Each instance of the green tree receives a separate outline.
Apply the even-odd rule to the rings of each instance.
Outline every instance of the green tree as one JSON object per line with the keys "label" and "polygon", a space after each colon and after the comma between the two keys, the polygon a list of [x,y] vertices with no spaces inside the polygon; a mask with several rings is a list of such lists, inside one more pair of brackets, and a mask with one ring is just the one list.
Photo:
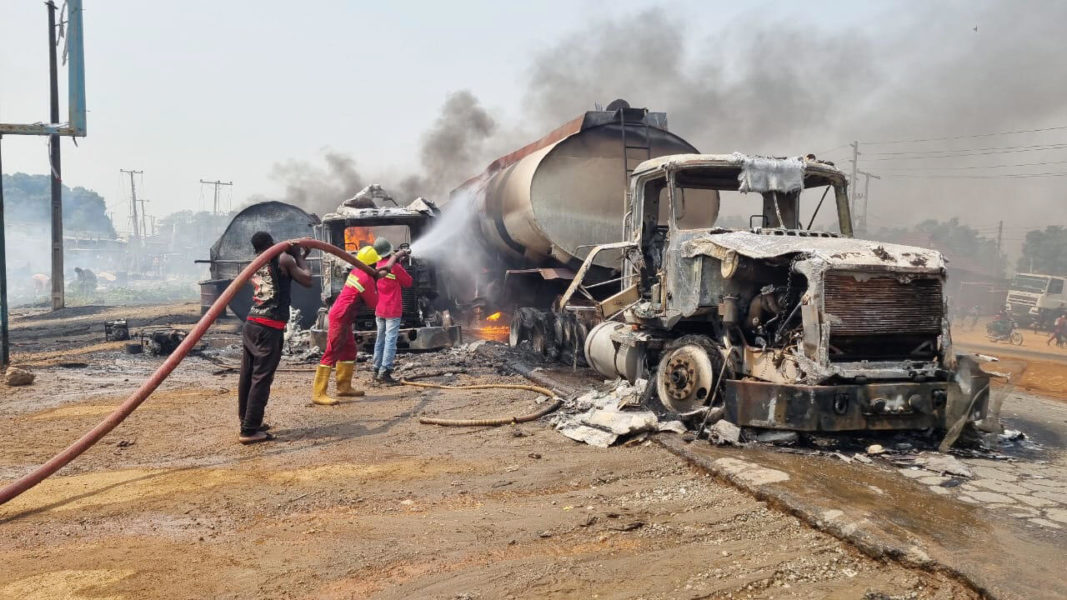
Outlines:
{"label": "green tree", "polygon": [[[51,215],[50,208],[51,189],[50,177],[46,175],[31,175],[24,173],[16,173],[11,175],[3,175],[2,183],[4,187],[5,218],[12,225],[35,223],[49,223]],[[103,197],[91,190],[81,187],[69,188],[63,185],[62,192],[64,231],[71,234],[114,239],[116,234],[113,224],[106,213],[106,204]]]}
{"label": "green tree", "polygon": [[1054,275],[1067,275],[1067,228],[1060,226],[1049,226],[1042,230],[1032,230],[1026,234],[1021,256],[1017,264],[1017,272],[1030,272]]}
{"label": "green tree", "polygon": [[997,252],[996,240],[981,236],[977,230],[960,223],[958,218],[953,218],[947,221],[926,220],[911,228],[882,228],[873,238],[901,244],[931,248],[941,251],[952,264],[973,269],[980,268],[989,275],[1003,277],[1006,266],[1006,258]]}

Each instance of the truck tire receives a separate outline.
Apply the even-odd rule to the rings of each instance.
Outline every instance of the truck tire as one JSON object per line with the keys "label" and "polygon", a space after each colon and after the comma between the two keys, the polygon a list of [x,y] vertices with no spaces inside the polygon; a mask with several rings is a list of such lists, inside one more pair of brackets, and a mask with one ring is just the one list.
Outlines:
{"label": "truck tire", "polygon": [[717,380],[721,372],[726,379],[733,375],[730,369],[723,370],[724,359],[717,346],[707,336],[689,335],[675,340],[666,346],[662,354],[654,379],[659,400],[666,409],[679,414],[690,413],[710,403],[715,389],[719,387],[715,402],[716,406],[722,403],[722,389]]}

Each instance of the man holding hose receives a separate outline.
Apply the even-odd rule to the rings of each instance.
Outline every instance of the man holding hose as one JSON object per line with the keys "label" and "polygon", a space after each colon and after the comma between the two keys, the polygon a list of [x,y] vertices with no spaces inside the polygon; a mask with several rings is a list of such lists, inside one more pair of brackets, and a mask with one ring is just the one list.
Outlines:
{"label": "man holding hose", "polygon": [[[251,277],[253,303],[243,328],[243,356],[238,390],[240,429],[239,441],[244,445],[273,439],[263,418],[272,382],[282,354],[284,331],[290,315],[290,288],[293,280],[305,287],[310,287],[313,278],[305,260],[310,249],[293,246],[286,252],[274,257]],[[252,236],[251,243],[258,256],[276,243],[268,232],[259,231]]]}

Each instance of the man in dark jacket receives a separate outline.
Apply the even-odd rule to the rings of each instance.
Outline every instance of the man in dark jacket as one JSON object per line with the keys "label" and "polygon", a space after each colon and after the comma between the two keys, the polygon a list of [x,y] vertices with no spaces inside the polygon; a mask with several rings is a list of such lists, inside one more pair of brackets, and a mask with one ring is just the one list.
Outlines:
{"label": "man in dark jacket", "polygon": [[[253,288],[253,303],[243,328],[243,357],[238,390],[240,429],[239,441],[244,445],[273,439],[263,421],[264,414],[275,372],[281,359],[284,331],[290,315],[290,288],[293,280],[305,287],[311,287],[312,277],[305,260],[310,249],[293,246],[256,271],[251,280]],[[257,256],[275,244],[270,233],[259,231],[252,236],[251,242]]]}

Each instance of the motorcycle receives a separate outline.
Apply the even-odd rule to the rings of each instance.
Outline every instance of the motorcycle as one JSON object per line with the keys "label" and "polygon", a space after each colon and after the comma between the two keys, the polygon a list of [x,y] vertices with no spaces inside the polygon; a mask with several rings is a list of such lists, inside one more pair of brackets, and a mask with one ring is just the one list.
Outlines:
{"label": "motorcycle", "polygon": [[1006,342],[1018,346],[1023,344],[1023,336],[1018,330],[1018,325],[1012,318],[1005,321],[994,321],[986,325],[986,331],[988,339],[993,342]]}

